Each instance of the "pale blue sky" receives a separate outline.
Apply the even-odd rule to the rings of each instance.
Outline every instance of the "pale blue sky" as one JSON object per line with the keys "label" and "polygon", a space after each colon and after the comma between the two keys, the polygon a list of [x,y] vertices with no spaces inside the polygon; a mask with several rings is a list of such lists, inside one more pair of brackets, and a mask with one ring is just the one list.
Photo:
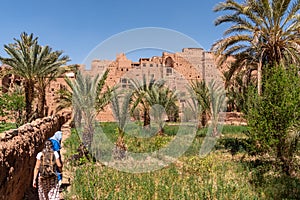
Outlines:
{"label": "pale blue sky", "polygon": [[[14,38],[19,38],[20,32],[34,33],[34,35],[39,37],[40,44],[50,46],[55,50],[62,50],[73,60],[68,64],[75,63],[82,63],[86,57],[97,45],[116,34],[136,28],[151,27],[158,27],[173,30],[182,33],[198,42],[205,50],[209,50],[213,42],[222,37],[225,26],[215,27],[213,23],[216,18],[221,13],[215,13],[211,10],[220,0],[154,0],[150,1],[140,0],[69,0],[51,0],[47,1],[35,0],[20,1],[14,0],[1,0],[0,22],[1,26],[0,35],[0,56],[6,56],[2,45],[12,43]],[[104,59],[99,55],[98,59]]]}

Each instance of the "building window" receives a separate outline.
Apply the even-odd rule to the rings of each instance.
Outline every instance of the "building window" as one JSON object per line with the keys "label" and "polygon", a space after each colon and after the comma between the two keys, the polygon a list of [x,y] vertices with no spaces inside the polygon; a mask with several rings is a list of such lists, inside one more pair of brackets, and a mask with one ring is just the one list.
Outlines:
{"label": "building window", "polygon": [[153,64],[150,64],[150,67],[153,67]]}
{"label": "building window", "polygon": [[146,67],[146,64],[144,62],[143,67]]}
{"label": "building window", "polygon": [[127,79],[126,78],[122,78],[121,81],[121,83],[127,83]]}
{"label": "building window", "polygon": [[166,69],[166,76],[171,76],[172,74],[172,68],[168,67]]}

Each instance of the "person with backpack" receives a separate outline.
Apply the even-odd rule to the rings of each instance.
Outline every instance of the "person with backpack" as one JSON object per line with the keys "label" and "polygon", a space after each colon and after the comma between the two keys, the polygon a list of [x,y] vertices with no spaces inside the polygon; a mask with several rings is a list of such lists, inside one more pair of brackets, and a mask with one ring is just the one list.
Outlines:
{"label": "person with backpack", "polygon": [[[62,133],[61,131],[57,131],[51,138],[49,138],[50,142],[51,140],[52,146],[53,151],[57,151],[59,155],[60,159],[61,164],[62,163],[60,151],[61,147]],[[61,185],[62,177],[62,173],[59,172],[59,170],[56,170],[58,180],[59,184],[60,185]]]}
{"label": "person with backpack", "polygon": [[60,162],[59,155],[57,151],[53,151],[52,143],[49,140],[45,142],[45,145],[43,150],[37,154],[36,158],[37,158],[36,164],[34,170],[33,183],[33,187],[36,188],[38,184],[38,191],[39,199],[42,200],[46,199],[53,200],[59,200],[59,187],[58,180],[55,171],[57,167],[61,172],[62,168],[62,163]]}

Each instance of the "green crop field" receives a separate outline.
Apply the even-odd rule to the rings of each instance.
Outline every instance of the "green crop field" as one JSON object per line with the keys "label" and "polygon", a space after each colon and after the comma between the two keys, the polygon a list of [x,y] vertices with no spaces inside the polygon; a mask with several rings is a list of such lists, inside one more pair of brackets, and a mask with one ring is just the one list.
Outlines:
{"label": "green crop field", "polygon": [[[76,161],[72,160],[72,155],[75,154],[80,142],[77,132],[73,130],[72,135],[65,141],[64,145],[67,150],[66,157],[68,161],[67,166],[68,170],[72,172],[72,179],[70,191],[64,191],[64,195],[65,199],[164,199],[275,199],[297,199],[300,195],[300,184],[298,178],[287,177],[276,170],[270,162],[265,162],[252,157],[248,156],[243,145],[243,141],[247,139],[244,133],[248,127],[238,126],[223,126],[223,136],[219,138],[212,151],[206,157],[199,157],[199,151],[205,135],[206,129],[198,131],[192,143],[186,152],[176,160],[170,164],[158,170],[141,173],[130,173],[119,171],[100,162],[84,157]],[[130,152],[146,152],[153,151],[162,147],[172,140],[178,129],[178,125],[165,125],[165,136],[154,136],[145,139],[141,138],[137,139],[131,135],[125,137],[125,142]],[[118,136],[115,135],[116,123],[102,123],[101,126],[108,137],[114,142]]]}

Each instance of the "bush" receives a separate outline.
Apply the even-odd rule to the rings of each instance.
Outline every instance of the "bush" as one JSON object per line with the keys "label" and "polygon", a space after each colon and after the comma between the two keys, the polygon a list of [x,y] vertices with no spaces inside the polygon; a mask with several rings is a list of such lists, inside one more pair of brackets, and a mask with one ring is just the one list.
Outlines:
{"label": "bush", "polygon": [[293,66],[288,69],[278,66],[264,71],[263,82],[263,91],[261,96],[258,96],[256,90],[253,88],[250,92],[247,104],[247,108],[246,117],[248,121],[249,128],[248,135],[252,145],[250,152],[252,154],[267,154],[276,158],[277,158],[277,164],[281,165],[286,173],[289,174],[291,161],[293,154],[286,155],[285,150],[289,144],[287,144],[288,129],[300,119],[300,79],[298,74],[298,70]]}

